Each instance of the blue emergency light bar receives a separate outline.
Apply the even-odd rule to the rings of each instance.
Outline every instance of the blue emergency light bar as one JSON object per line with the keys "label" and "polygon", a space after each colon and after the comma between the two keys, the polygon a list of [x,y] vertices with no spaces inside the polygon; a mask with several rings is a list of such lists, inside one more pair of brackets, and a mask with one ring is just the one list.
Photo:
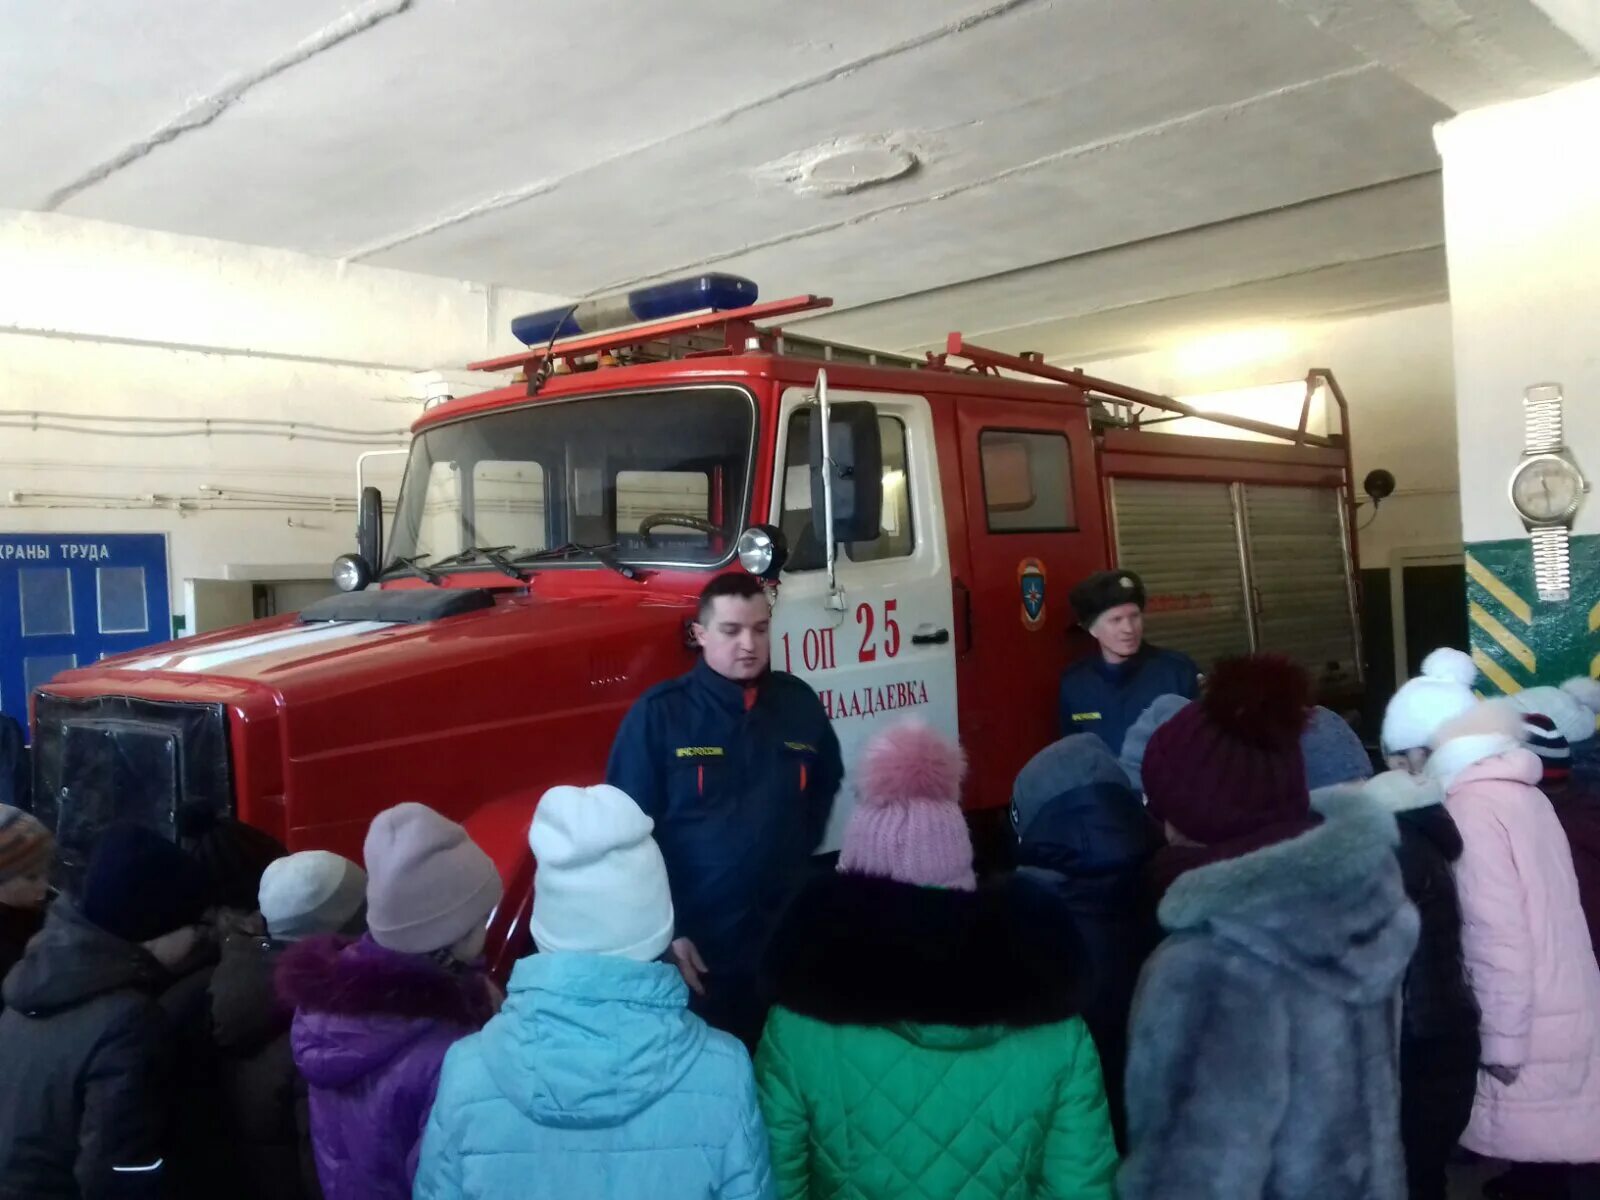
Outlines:
{"label": "blue emergency light bar", "polygon": [[653,321],[707,310],[720,311],[748,307],[758,300],[758,286],[751,280],[730,274],[711,273],[591,299],[572,306],[553,308],[515,317],[510,325],[513,335],[525,345],[541,349],[553,339],[589,334],[634,323]]}

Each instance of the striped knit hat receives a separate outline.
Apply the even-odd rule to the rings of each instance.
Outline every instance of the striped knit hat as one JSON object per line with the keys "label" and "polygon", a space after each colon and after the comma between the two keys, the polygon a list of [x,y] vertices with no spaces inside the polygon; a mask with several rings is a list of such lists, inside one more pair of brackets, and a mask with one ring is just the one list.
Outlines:
{"label": "striped knit hat", "polygon": [[1523,713],[1522,720],[1527,735],[1526,746],[1539,757],[1544,771],[1541,786],[1546,789],[1565,787],[1570,780],[1572,753],[1568,739],[1561,733],[1553,719],[1541,713]]}
{"label": "striped knit hat", "polygon": [[8,805],[0,805],[0,884],[47,869],[55,856],[55,844],[53,836],[43,824],[26,812]]}

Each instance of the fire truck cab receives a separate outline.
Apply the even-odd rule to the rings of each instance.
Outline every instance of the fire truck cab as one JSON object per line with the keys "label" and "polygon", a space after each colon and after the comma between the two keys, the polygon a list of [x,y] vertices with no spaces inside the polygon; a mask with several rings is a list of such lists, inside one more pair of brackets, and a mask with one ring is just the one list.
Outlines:
{"label": "fire truck cab", "polygon": [[[1282,650],[1307,663],[1329,696],[1360,689],[1349,446],[1337,384],[1318,371],[1307,387],[1329,387],[1342,419],[1332,435],[1223,418],[1263,441],[1177,436],[1148,428],[1150,413],[1190,414],[1181,403],[950,338],[946,353],[913,360],[791,336],[767,322],[829,303],[809,295],[574,337],[570,311],[527,353],[474,365],[518,374],[508,386],[430,406],[416,423],[403,484],[385,532],[380,497],[364,492],[360,554],[339,562],[346,592],[296,614],[125,655],[64,674],[34,694],[35,793],[40,813],[57,831],[69,874],[105,822],[130,817],[171,833],[179,807],[204,803],[272,832],[293,849],[326,847],[358,858],[369,818],[397,801],[419,799],[464,822],[500,865],[509,887],[491,939],[505,965],[520,951],[533,874],[524,838],[535,800],[552,784],[598,782],[619,720],[645,688],[688,669],[695,596],[714,573],[749,569],[773,580],[773,664],[810,682],[835,722],[848,768],[873,729],[912,714],[961,739],[971,760],[966,802],[975,814],[1003,812],[1017,770],[1058,734],[1057,690],[1063,668],[1092,644],[1075,630],[1066,592],[1085,573],[1118,563],[1143,573],[1150,593],[1149,638],[1207,662],[1253,648]],[[823,848],[834,849],[852,802],[848,773]]]}

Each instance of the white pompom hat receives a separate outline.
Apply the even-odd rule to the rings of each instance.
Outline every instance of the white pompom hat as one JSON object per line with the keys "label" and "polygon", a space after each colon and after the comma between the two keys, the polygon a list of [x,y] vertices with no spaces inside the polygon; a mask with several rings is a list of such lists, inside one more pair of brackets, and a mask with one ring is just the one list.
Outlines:
{"label": "white pompom hat", "polygon": [[1597,718],[1600,714],[1600,682],[1586,677],[1579,677],[1567,681],[1559,687],[1544,686],[1527,689],[1511,698],[1523,713],[1537,713],[1549,718],[1569,744],[1576,745],[1595,736]]}
{"label": "white pompom hat", "polygon": [[1424,658],[1420,675],[1404,684],[1392,698],[1384,715],[1381,739],[1384,753],[1400,753],[1410,749],[1427,746],[1440,727],[1464,714],[1479,702],[1471,687],[1477,676],[1477,669],[1470,656],[1459,650],[1443,646]]}

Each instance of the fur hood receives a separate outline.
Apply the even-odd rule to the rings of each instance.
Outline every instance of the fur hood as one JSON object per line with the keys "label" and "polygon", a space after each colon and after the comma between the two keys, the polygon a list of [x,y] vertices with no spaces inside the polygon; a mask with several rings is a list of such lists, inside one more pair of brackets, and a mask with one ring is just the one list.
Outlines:
{"label": "fur hood", "polygon": [[[1447,794],[1453,791],[1457,780],[1470,769],[1497,757],[1509,756],[1523,747],[1526,734],[1520,711],[1507,700],[1492,700],[1480,703],[1440,728],[1432,739],[1430,756],[1425,769],[1427,777],[1437,782]],[[1542,774],[1542,770],[1534,778],[1523,782],[1535,782]],[[1520,779],[1521,771],[1514,774]]]}
{"label": "fur hood", "polygon": [[1311,985],[1353,1002],[1373,1002],[1392,992],[1406,969],[1417,939],[1418,917],[1406,897],[1394,851],[1399,839],[1394,817],[1359,793],[1323,795],[1323,824],[1300,836],[1239,857],[1190,871],[1172,885],[1159,908],[1162,925],[1173,933],[1204,932],[1299,975]]}
{"label": "fur hood", "polygon": [[1077,1014],[1073,945],[1044,919],[1043,896],[1029,884],[1012,878],[971,892],[926,888],[840,873],[814,882],[799,894],[774,935],[767,957],[767,983],[778,1005],[829,1024],[953,1026],[967,1028],[1040,1026],[1065,1020]]}
{"label": "fur hood", "polygon": [[1362,797],[1395,816],[1402,827],[1428,839],[1447,862],[1453,863],[1460,858],[1464,847],[1458,830],[1444,807],[1445,793],[1438,781],[1402,770],[1392,770],[1378,775],[1363,784],[1341,785],[1312,792],[1313,807],[1321,812],[1325,804],[1338,804],[1353,795]]}
{"label": "fur hood", "polygon": [[428,1019],[479,1028],[494,1011],[485,977],[475,969],[443,967],[430,956],[402,954],[382,948],[368,936],[353,942],[331,935],[301,941],[283,953],[275,976],[279,997],[293,1009],[344,1016]]}

